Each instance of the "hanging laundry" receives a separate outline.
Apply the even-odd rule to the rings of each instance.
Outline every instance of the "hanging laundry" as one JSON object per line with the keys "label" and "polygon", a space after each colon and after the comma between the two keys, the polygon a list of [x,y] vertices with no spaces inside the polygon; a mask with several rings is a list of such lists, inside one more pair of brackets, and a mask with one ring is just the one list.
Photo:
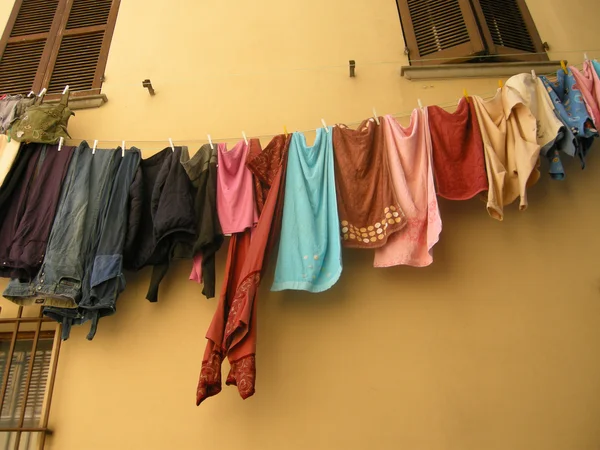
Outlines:
{"label": "hanging laundry", "polygon": [[537,141],[536,133],[537,129],[535,117],[531,113],[518,93],[503,86],[491,100],[485,100],[477,96],[472,97],[475,106],[484,144],[485,156],[489,187],[487,198],[487,210],[491,217],[502,221],[504,217],[504,206],[520,198],[519,210],[525,210],[528,206],[526,189],[536,183],[540,176],[538,168],[540,147]]}
{"label": "hanging laundry", "polygon": [[159,284],[167,273],[170,262],[174,257],[192,257],[193,244],[196,240],[196,220],[194,208],[193,187],[184,168],[180,162],[183,147],[168,147],[149,158],[140,160],[138,171],[131,186],[129,220],[124,255],[124,265],[126,269],[136,271],[146,266],[154,266],[149,288],[146,298],[152,302],[158,301]]}
{"label": "hanging laundry", "polygon": [[485,168],[485,161],[482,138],[473,103],[462,98],[455,113],[451,113],[437,106],[427,106],[432,146],[434,173],[438,196],[451,200],[467,200],[488,189],[488,183]]}
{"label": "hanging laundry", "polygon": [[569,66],[569,70],[572,74],[576,82],[576,87],[580,92],[589,115],[596,128],[600,125],[600,80],[593,66],[591,61],[587,60],[583,64],[583,70],[581,71],[577,68],[573,66]]}
{"label": "hanging laundry", "polygon": [[[428,266],[433,262],[432,249],[439,239],[442,227],[434,185],[431,140],[428,122],[427,110],[416,109],[412,113],[409,126],[405,129],[391,116],[385,116],[382,121],[394,189],[400,205],[406,216],[407,224],[402,231],[391,236],[386,245],[375,251],[375,267],[388,267],[398,265],[408,265],[418,267]],[[399,218],[392,215],[380,224],[385,229]]]}
{"label": "hanging laundry", "polygon": [[258,213],[261,214],[268,195],[280,168],[285,155],[287,154],[289,143],[291,136],[278,135],[274,137],[264,150],[261,151],[259,145],[251,145],[249,151],[246,162],[247,168],[252,172],[254,180],[254,193],[257,205]]}
{"label": "hanging laundry", "polygon": [[10,140],[4,135],[0,135],[0,186],[2,186],[7,175],[11,169],[13,164],[16,159],[20,147],[20,143],[16,141]]}
{"label": "hanging laundry", "polygon": [[58,143],[60,138],[66,139],[70,138],[67,129],[69,119],[74,114],[68,106],[69,92],[67,89],[63,94],[58,104],[46,104],[42,103],[43,97],[36,98],[34,103],[26,109],[22,116],[15,120],[8,131],[8,134],[11,138],[21,142],[28,142],[52,144]]}
{"label": "hanging laundry", "polygon": [[[10,281],[3,295],[10,300],[20,305],[37,304],[62,308],[76,308],[81,299],[88,273],[91,269],[87,262],[95,255],[103,209],[108,199],[111,185],[120,161],[115,150],[98,151],[94,156],[87,143],[83,142],[74,153],[62,191],[61,196],[43,260],[38,274],[30,282],[14,279]],[[68,338],[72,322],[66,315],[63,324],[63,339]],[[77,315],[76,309],[72,314]]]}
{"label": "hanging laundry", "polygon": [[338,280],[342,272],[341,245],[339,230],[339,220],[335,188],[335,182],[332,137],[332,127],[317,129],[314,145],[308,147],[304,133],[293,133],[289,150],[281,239],[272,291],[291,290],[306,290],[310,292],[322,292],[332,287]]}
{"label": "hanging laundry", "polygon": [[[335,180],[340,227],[344,246],[356,248],[377,248],[384,245],[390,235],[401,230],[406,224],[404,213],[394,195],[384,140],[383,127],[372,118],[362,122],[355,131],[340,123],[333,128],[333,143],[335,163]],[[386,229],[380,225],[392,217],[397,218]]]}
{"label": "hanging laundry", "polygon": [[547,158],[550,164],[550,176],[556,180],[565,179],[564,169],[560,160],[559,150],[566,150],[564,146],[573,145],[567,139],[566,127],[557,117],[553,103],[541,79],[530,74],[520,74],[510,78],[505,85],[507,90],[512,91],[523,100],[524,105],[528,108],[536,120],[537,135],[537,143],[541,146],[540,154]]}
{"label": "hanging laundry", "polygon": [[223,242],[223,234],[219,220],[217,209],[217,150],[212,148],[210,144],[204,144],[190,160],[187,148],[183,148],[181,155],[181,163],[195,190],[194,208],[196,213],[196,238],[193,248],[193,267],[190,279],[199,283],[204,282],[203,294],[209,299],[215,296],[216,273],[215,264],[215,256]]}
{"label": "hanging laundry", "polygon": [[15,119],[15,110],[22,97],[20,94],[15,96],[7,96],[0,101],[0,133],[5,134]]}
{"label": "hanging laundry", "polygon": [[254,196],[254,185],[251,172],[247,169],[245,164],[250,147],[260,149],[260,141],[252,138],[247,145],[243,139],[228,152],[226,144],[218,144],[218,159],[219,169],[217,173],[217,207],[219,220],[224,234],[231,234],[241,232],[257,223],[258,218]]}
{"label": "hanging laundry", "polygon": [[129,190],[141,159],[141,153],[136,147],[127,150],[123,157],[117,155],[118,170],[113,180],[111,189],[105,191],[96,229],[98,237],[97,242],[93,242],[85,262],[86,267],[82,289],[82,294],[77,310],[69,309],[48,307],[44,309],[44,314],[53,318],[68,328],[63,333],[63,338],[68,338],[68,329],[75,324],[81,324],[91,320],[91,327],[87,339],[92,340],[96,333],[99,319],[106,316],[113,315],[116,311],[116,303],[119,294],[124,291],[126,284],[125,277],[123,273],[123,250],[126,233],[129,196]]}
{"label": "hanging laundry", "polygon": [[[287,152],[291,136],[275,136],[261,154],[249,158],[247,165],[254,175],[261,180],[261,191],[266,195],[259,221],[249,242],[249,229],[244,233],[234,235],[230,243],[222,294],[216,311],[206,336],[208,340],[203,360],[197,391],[197,404],[221,391],[221,363],[226,354],[231,366],[226,385],[236,385],[241,396],[245,399],[254,394],[256,374],[255,355],[256,351],[257,295],[261,279],[266,269],[269,254],[278,241],[281,225],[285,187]],[[242,258],[236,258],[235,254],[245,256],[241,265]]]}
{"label": "hanging laundry", "polygon": [[[585,168],[585,161],[587,153],[593,139],[598,133],[584,103],[581,92],[578,88],[575,78],[572,71],[565,72],[561,69],[557,71],[557,79],[555,83],[543,76],[539,76],[545,87],[562,122],[568,127],[575,138],[575,151],[581,162],[582,168]],[[567,147],[566,152],[573,151]]]}
{"label": "hanging laundry", "polygon": [[54,219],[61,196],[61,187],[69,168],[75,147],[63,146],[59,153],[56,145],[30,144],[23,144],[0,190],[0,276],[21,279],[25,284],[36,275],[42,263]]}

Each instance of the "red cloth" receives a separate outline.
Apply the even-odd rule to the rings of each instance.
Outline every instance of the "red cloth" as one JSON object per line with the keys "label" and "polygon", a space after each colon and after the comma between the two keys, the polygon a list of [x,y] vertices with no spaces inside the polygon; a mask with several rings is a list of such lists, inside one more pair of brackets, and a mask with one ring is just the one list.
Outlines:
{"label": "red cloth", "polygon": [[266,268],[266,258],[277,241],[279,236],[283,207],[287,150],[290,139],[278,135],[262,153],[269,152],[279,156],[279,164],[275,167],[273,159],[268,156],[257,161],[249,160],[248,167],[254,174],[258,170],[265,172],[273,170],[276,175],[267,177],[272,182],[259,220],[250,240],[250,230],[234,235],[231,240],[227,259],[226,276],[218,306],[206,336],[208,340],[198,384],[196,401],[198,405],[208,397],[215,395],[221,391],[221,365],[223,358],[227,355],[231,368],[226,381],[226,385],[236,385],[243,400],[255,393],[256,366],[255,362],[257,322],[257,294],[263,272]]}
{"label": "red cloth", "polygon": [[428,107],[428,113],[432,147],[435,180],[438,194],[443,197],[452,200],[467,200],[484,191],[488,190],[488,186],[482,137],[473,102],[462,100],[453,114],[437,106]]}

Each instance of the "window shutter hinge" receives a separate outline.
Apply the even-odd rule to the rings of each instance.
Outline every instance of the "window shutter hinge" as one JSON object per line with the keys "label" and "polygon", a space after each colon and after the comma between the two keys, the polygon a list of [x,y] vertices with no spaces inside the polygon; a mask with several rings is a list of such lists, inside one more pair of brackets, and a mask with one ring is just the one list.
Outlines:
{"label": "window shutter hinge", "polygon": [[410,52],[410,49],[407,47],[405,47],[404,50],[404,55],[409,56]]}
{"label": "window shutter hinge", "polygon": [[548,42],[544,41],[542,44],[542,48],[546,51],[549,51],[550,49],[550,44],[549,46]]}

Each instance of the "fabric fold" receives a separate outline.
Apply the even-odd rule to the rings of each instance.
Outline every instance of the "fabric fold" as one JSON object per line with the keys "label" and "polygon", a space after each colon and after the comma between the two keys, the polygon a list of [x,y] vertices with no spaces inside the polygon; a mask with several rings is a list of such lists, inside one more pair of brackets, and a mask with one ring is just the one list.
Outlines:
{"label": "fabric fold", "polygon": [[[432,248],[438,241],[442,227],[435,190],[433,176],[431,141],[426,110],[416,109],[411,115],[409,127],[404,128],[391,116],[385,116],[382,121],[394,190],[407,220],[407,225],[402,231],[391,236],[386,245],[375,251],[375,267],[387,267],[399,265],[423,267],[433,263]],[[392,216],[380,225],[386,228],[399,218]]]}
{"label": "fabric fold", "polygon": [[[342,124],[333,127],[333,147],[336,189],[339,224],[344,246],[354,248],[377,248],[385,245],[389,236],[401,230],[406,224],[405,215],[394,194],[386,153],[383,127],[372,118],[362,122],[355,131]],[[396,219],[387,228],[381,227],[381,223],[394,215]]]}
{"label": "fabric fold", "polygon": [[318,128],[313,146],[307,146],[305,135],[293,132],[289,149],[281,239],[272,291],[291,290],[305,290],[311,292],[322,292],[332,287],[338,280],[342,271],[341,244],[335,182],[332,137],[332,128]]}
{"label": "fabric fold", "polygon": [[431,106],[427,107],[432,145],[432,156],[434,168],[434,174],[438,195],[450,200],[467,200],[488,189],[488,183],[485,168],[485,161],[482,138],[473,102],[461,99],[456,111],[451,113],[438,106]]}
{"label": "fabric fold", "polygon": [[217,150],[209,144],[204,144],[191,159],[186,148],[182,151],[181,162],[195,190],[194,205],[196,216],[196,238],[193,248],[193,267],[189,279],[204,284],[202,293],[208,298],[213,298],[215,294],[216,277],[215,256],[222,245],[224,238],[217,211]]}
{"label": "fabric fold", "polygon": [[206,347],[196,393],[197,404],[221,391],[221,363],[225,356],[229,359],[231,368],[226,380],[226,385],[236,385],[242,398],[247,398],[255,392],[256,367],[257,295],[262,275],[266,269],[269,255],[279,239],[282,218],[288,148],[291,137],[275,136],[258,159],[250,157],[246,164],[253,174],[262,174],[263,183],[261,187],[266,199],[257,225],[250,238],[250,230],[233,235],[229,246],[225,278],[218,306],[206,336],[208,341]]}

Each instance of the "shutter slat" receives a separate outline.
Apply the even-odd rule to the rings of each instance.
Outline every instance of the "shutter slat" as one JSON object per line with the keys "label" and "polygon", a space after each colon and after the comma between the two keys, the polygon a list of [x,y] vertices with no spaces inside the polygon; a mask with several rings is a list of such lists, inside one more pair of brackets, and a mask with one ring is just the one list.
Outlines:
{"label": "shutter slat", "polygon": [[479,0],[484,17],[493,41],[495,45],[507,47],[531,53],[535,53],[536,49],[518,5],[515,0]]}
{"label": "shutter slat", "polygon": [[40,33],[45,33],[49,32],[56,12],[59,0],[24,0],[20,9],[17,18],[10,35],[12,37]]}
{"label": "shutter slat", "polygon": [[[46,339],[39,339],[29,388],[28,397],[25,402],[23,397],[31,355],[31,346],[32,342],[28,340],[18,341],[10,369],[5,401],[1,413],[1,418],[16,424],[20,417],[25,403],[25,413],[26,425],[41,417],[47,382],[49,375],[53,341]],[[3,352],[0,357],[0,364],[2,368],[2,376],[4,373],[6,360],[6,356]]]}
{"label": "shutter slat", "polygon": [[104,31],[80,35],[72,35],[63,37],[51,78],[48,93],[62,92],[67,83],[72,91],[76,91],[92,89],[95,74],[100,54],[104,35]]}
{"label": "shutter slat", "polygon": [[27,94],[32,88],[45,45],[45,40],[31,41],[21,43],[8,43],[0,61],[0,93],[21,94]]}
{"label": "shutter slat", "polygon": [[407,2],[420,56],[423,57],[439,51],[445,50],[470,41],[470,37],[468,31],[458,0],[408,0]]}
{"label": "shutter slat", "polygon": [[98,25],[103,25],[107,24],[110,11],[112,4],[112,0],[74,0],[69,16],[66,28],[69,29],[79,28]]}

